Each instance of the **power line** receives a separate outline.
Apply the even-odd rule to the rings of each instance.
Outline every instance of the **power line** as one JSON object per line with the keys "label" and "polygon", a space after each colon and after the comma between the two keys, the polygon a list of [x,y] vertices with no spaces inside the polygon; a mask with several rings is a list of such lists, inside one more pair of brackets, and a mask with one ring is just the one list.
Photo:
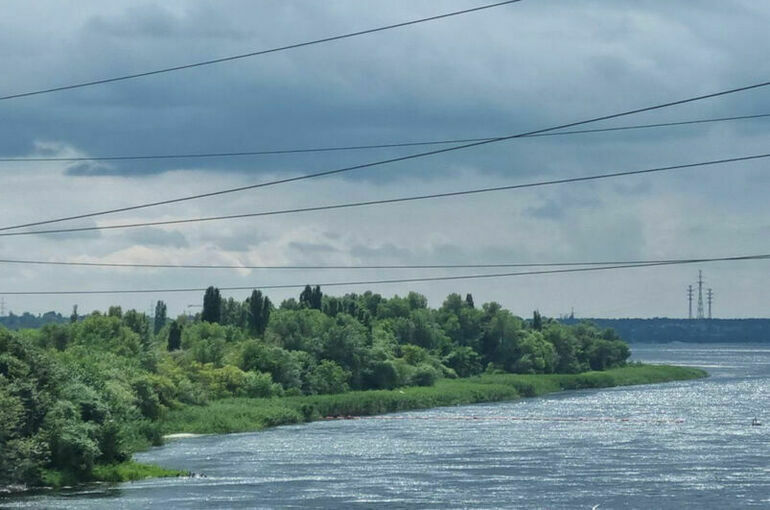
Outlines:
{"label": "power line", "polygon": [[438,193],[396,198],[354,202],[310,207],[216,216],[110,225],[14,232],[0,232],[0,237],[36,235],[123,229],[128,228],[205,222],[311,212],[407,202],[501,191],[597,180],[625,176],[645,174],[753,160],[770,157],[770,153],[746,156],[638,170],[616,172],[604,174],[550,180],[531,183],[508,185],[450,192]]}
{"label": "power line", "polygon": [[517,134],[445,148],[423,152],[341,168],[254,184],[153,202],[95,212],[62,217],[16,225],[1,227],[1,231],[99,216],[181,202],[216,196],[292,182],[348,172],[361,169],[410,160],[503,141],[554,131],[655,110],[764,87],[770,86],[770,81],[750,85],[669,102],[607,115]]}
{"label": "power line", "polygon": [[[370,285],[405,283],[413,283],[511,277],[569,273],[589,272],[620,269],[641,268],[670,265],[727,261],[770,260],[770,254],[759,254],[746,256],[693,259],[682,262],[661,262],[646,264],[616,265],[576,268],[542,270],[536,271],[463,275],[391,279],[379,280],[366,280],[335,282],[315,282],[311,284],[324,287]],[[4,295],[84,295],[115,294],[166,293],[203,292],[206,288],[168,288],[166,289],[140,289],[57,291],[20,291],[0,292]],[[246,286],[218,287],[220,291],[230,291],[251,290],[256,288],[265,290],[276,289],[303,288],[307,283],[301,284],[256,285]]]}
{"label": "power line", "polygon": [[104,262],[53,261],[12,259],[0,259],[0,264],[39,265],[116,268],[186,269],[230,269],[237,270],[242,269],[265,270],[365,270],[404,269],[470,269],[526,267],[557,267],[580,266],[631,265],[639,265],[661,263],[691,263],[702,259],[676,259],[589,261],[550,262],[530,263],[498,263],[476,264],[400,264],[378,265],[230,265],[208,264],[154,264],[150,263]]}
{"label": "power line", "polygon": [[361,36],[422,23],[443,19],[520,2],[522,0],[507,0],[505,1],[462,10],[384,26],[355,32],[308,41],[289,45],[203,61],[137,73],[50,88],[1,96],[0,101],[45,94],[128,80],[193,68],[206,66],[279,52]]}
{"label": "power line", "polygon": [[[366,150],[375,149],[439,145],[495,140],[495,137],[480,137],[476,138],[467,138],[389,143],[358,145],[317,147],[225,152],[153,154],[137,155],[93,156],[71,157],[10,157],[0,158],[0,162],[72,162],[105,161],[153,160],[240,157],[267,155],[281,155]],[[761,114],[700,119],[685,121],[632,125],[603,128],[541,133],[521,137],[526,138],[573,135],[681,126],[741,120],[749,120],[770,117],[770,113]]]}

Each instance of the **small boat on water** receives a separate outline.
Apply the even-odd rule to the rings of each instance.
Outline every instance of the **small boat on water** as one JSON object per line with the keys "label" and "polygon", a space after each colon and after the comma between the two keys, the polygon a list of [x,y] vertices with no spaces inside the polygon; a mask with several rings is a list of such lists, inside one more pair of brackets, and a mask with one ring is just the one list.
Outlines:
{"label": "small boat on water", "polygon": [[752,421],[752,426],[761,426],[762,424],[755,416]]}

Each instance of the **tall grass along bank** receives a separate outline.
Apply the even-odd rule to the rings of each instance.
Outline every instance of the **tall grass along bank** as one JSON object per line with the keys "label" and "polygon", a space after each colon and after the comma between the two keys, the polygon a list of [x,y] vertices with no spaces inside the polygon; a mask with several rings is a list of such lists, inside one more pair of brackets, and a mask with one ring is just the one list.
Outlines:
{"label": "tall grass along bank", "polygon": [[255,431],[274,426],[307,422],[330,417],[366,416],[434,407],[514,400],[523,397],[533,397],[564,390],[596,388],[658,383],[707,377],[707,372],[696,368],[659,365],[635,365],[598,372],[586,372],[578,374],[489,374],[463,379],[441,379],[432,387],[411,387],[387,391],[356,391],[339,394],[274,398],[233,398],[218,400],[206,406],[188,406],[170,411],[161,424],[164,433],[195,433],[199,434]]}

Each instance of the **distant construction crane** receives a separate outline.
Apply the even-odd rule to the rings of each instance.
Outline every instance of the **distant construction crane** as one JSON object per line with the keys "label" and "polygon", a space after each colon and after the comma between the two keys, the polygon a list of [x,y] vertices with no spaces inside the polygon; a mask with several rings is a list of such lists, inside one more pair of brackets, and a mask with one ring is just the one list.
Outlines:
{"label": "distant construction crane", "polygon": [[688,285],[688,319],[692,319],[693,318],[692,309],[693,293],[693,289],[692,285]]}
{"label": "distant construction crane", "polygon": [[708,314],[708,319],[712,319],[712,310],[713,292],[711,288],[710,287],[707,291]]}
{"label": "distant construction crane", "polygon": [[0,317],[5,316],[5,300],[4,298],[0,298]]}

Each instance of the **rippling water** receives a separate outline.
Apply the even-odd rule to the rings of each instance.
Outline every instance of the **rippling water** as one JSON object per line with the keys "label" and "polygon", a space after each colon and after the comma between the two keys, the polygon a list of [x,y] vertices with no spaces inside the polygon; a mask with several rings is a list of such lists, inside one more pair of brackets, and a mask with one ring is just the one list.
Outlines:
{"label": "rippling water", "polygon": [[[705,367],[713,375],[710,379],[648,386],[572,392],[516,402],[456,407],[354,420],[334,421],[282,427],[258,433],[210,436],[180,440],[136,456],[138,460],[205,473],[205,478],[160,479],[47,495],[29,496],[5,503],[12,508],[350,508],[593,508],[766,508],[770,508],[770,415],[768,395],[770,388],[770,348],[744,345],[633,345],[634,360]],[[754,415],[765,420],[762,428],[749,425]]]}

